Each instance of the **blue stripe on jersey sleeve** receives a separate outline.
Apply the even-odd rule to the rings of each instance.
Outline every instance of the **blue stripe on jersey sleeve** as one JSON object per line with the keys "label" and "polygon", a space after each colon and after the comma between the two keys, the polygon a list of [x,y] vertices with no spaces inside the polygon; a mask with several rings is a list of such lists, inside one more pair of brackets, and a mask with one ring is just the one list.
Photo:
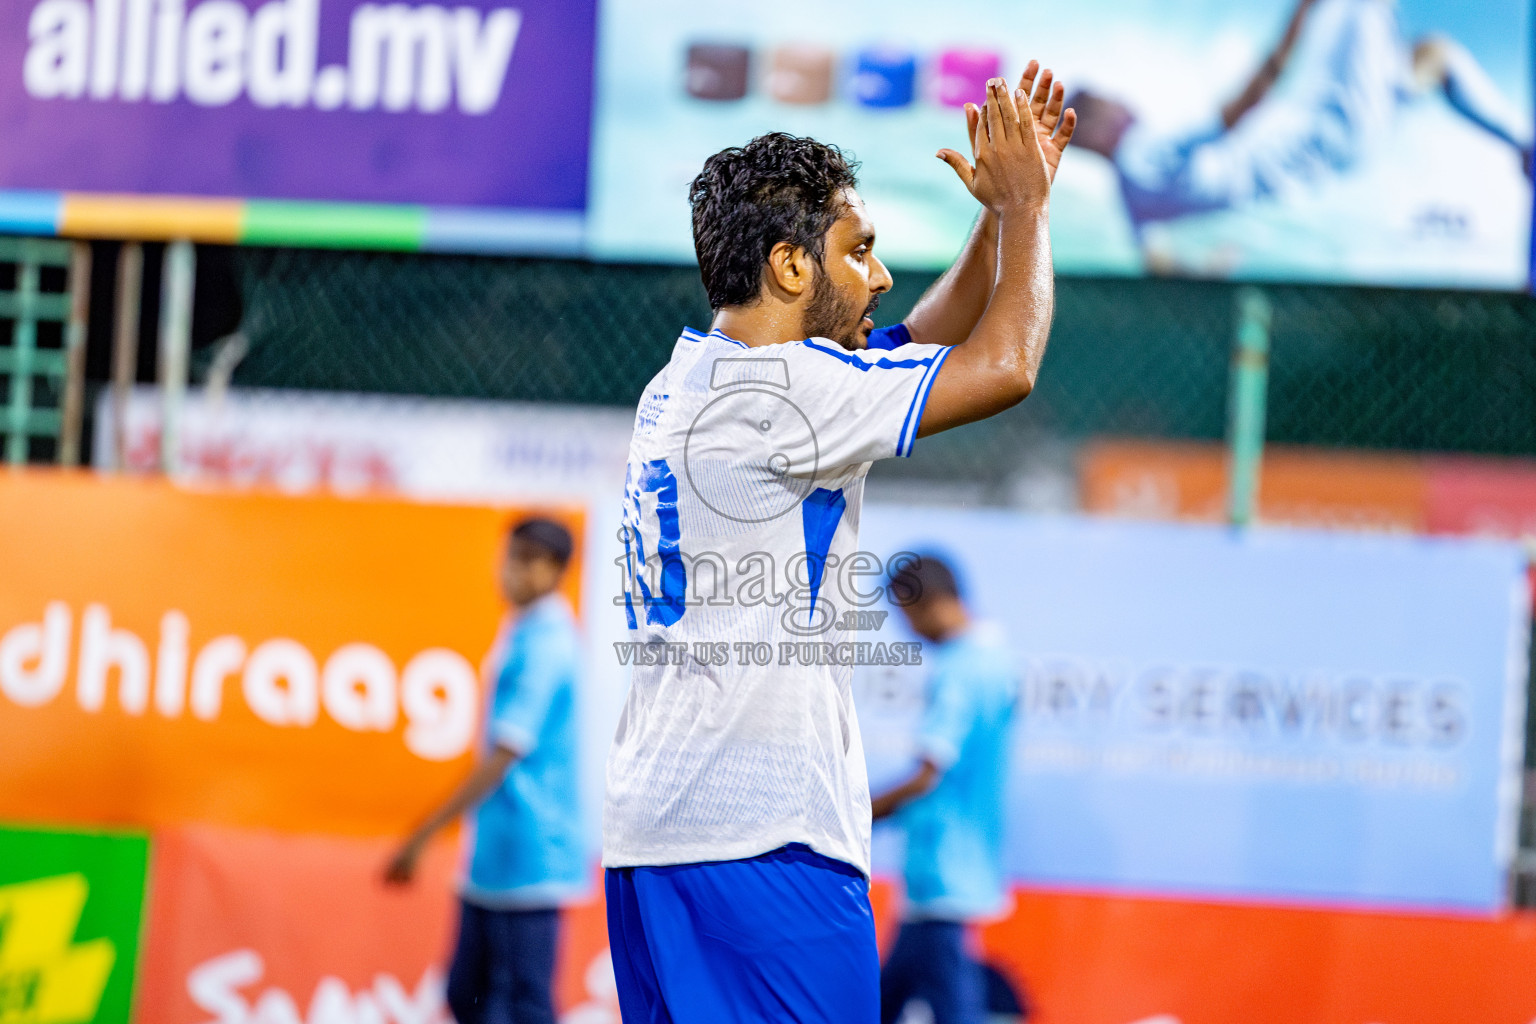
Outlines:
{"label": "blue stripe on jersey sleeve", "polygon": [[891,326],[874,330],[867,339],[866,350],[888,350],[912,343],[912,338],[909,331],[903,322]]}
{"label": "blue stripe on jersey sleeve", "polygon": [[946,347],[940,351],[918,386],[904,421],[898,445],[897,456],[910,457],[926,406],[932,384],[942,364],[953,349]]}
{"label": "blue stripe on jersey sleeve", "polygon": [[725,334],[717,329],[711,330],[707,335],[689,327],[683,327],[681,337],[692,342],[702,342],[712,339],[724,341],[744,349],[749,347],[744,343]]}
{"label": "blue stripe on jersey sleeve", "polygon": [[709,337],[725,341],[744,349],[750,348],[746,344],[736,339],[730,337],[722,331],[718,329],[713,329],[710,333]]}
{"label": "blue stripe on jersey sleeve", "polygon": [[840,360],[864,372],[874,368],[898,368],[905,369],[931,366],[936,357],[932,356],[918,359],[903,359],[895,360],[883,357],[870,361],[861,358],[838,347],[818,344],[816,339],[807,339],[802,343],[813,350]]}

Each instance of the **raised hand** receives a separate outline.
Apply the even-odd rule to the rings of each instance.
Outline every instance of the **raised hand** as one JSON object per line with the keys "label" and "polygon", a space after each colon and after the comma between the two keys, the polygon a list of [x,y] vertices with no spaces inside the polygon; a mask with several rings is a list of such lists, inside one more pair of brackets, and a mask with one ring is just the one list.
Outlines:
{"label": "raised hand", "polygon": [[1071,139],[1076,127],[1076,112],[1070,108],[1063,113],[1065,89],[1059,81],[1053,82],[1053,73],[1049,68],[1040,73],[1038,62],[1031,59],[1020,80],[1019,91],[1030,98],[1030,107],[1035,123],[1036,137],[1048,167],[1049,178],[1053,181],[1061,156]]}
{"label": "raised hand", "polygon": [[968,103],[965,108],[974,166],[956,151],[945,149],[936,154],[951,166],[976,199],[996,214],[1013,205],[1045,205],[1060,157],[1075,130],[1076,114],[1070,109],[1062,113],[1064,90],[1060,83],[1053,83],[1049,69],[1040,75],[1038,62],[1031,60],[1012,98],[1003,79],[989,81],[985,110]]}

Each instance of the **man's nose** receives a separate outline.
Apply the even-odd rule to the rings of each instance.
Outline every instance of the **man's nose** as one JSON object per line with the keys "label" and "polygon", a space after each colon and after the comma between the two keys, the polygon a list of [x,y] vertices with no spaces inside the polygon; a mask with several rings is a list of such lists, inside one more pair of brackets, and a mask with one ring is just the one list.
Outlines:
{"label": "man's nose", "polygon": [[889,291],[892,287],[894,282],[891,274],[885,264],[876,257],[873,257],[875,271],[871,279],[871,290],[876,293],[883,293]]}

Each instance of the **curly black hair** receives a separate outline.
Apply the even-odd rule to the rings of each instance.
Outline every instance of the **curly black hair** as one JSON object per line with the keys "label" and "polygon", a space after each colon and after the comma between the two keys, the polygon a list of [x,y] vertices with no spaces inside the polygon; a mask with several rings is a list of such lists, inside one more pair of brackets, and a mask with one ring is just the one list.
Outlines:
{"label": "curly black hair", "polygon": [[783,241],[804,249],[820,265],[825,253],[825,236],[842,211],[841,191],[856,186],[858,164],[834,146],[780,132],[761,135],[741,147],[726,148],[710,157],[690,187],[694,242],[703,281],[712,309],[753,304],[760,295],[763,268],[774,245]]}

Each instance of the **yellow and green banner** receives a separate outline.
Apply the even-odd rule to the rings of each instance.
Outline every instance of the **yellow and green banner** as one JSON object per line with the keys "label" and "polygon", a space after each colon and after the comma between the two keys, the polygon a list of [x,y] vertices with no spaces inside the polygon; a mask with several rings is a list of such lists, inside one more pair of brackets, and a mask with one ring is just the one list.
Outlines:
{"label": "yellow and green banner", "polygon": [[148,858],[148,837],[140,834],[89,833],[0,827],[0,1024],[125,1024],[130,1019]]}

